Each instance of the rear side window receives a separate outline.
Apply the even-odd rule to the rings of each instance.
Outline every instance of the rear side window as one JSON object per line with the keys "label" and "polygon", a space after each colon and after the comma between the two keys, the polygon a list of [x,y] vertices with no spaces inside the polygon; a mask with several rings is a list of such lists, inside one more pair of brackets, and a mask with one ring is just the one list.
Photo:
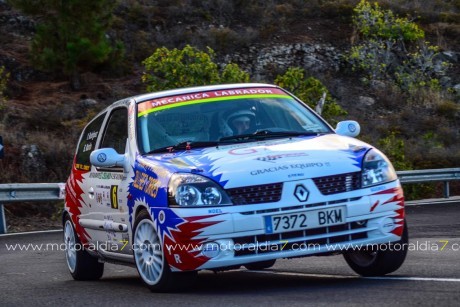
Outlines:
{"label": "rear side window", "polygon": [[96,142],[105,116],[105,112],[92,121],[85,129],[82,134],[78,148],[75,165],[75,168],[79,170],[89,171],[91,167],[90,160],[90,155],[92,151],[96,148]]}

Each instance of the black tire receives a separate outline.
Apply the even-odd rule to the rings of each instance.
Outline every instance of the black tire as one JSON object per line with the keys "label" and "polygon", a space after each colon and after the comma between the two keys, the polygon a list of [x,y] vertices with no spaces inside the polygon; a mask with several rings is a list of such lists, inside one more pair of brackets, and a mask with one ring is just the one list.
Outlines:
{"label": "black tire", "polygon": [[402,236],[400,241],[392,243],[379,245],[379,248],[371,248],[367,250],[355,251],[350,251],[344,254],[344,257],[349,266],[357,273],[362,276],[382,276],[393,272],[400,268],[406,258],[408,247],[408,230],[406,222],[404,220],[404,227]]}
{"label": "black tire", "polygon": [[66,245],[66,260],[70,273],[75,280],[97,280],[102,277],[104,270],[104,263],[100,263],[98,258],[91,256],[88,252],[84,250],[80,240],[76,234],[75,229],[69,216],[67,215],[64,221],[64,242]]}
{"label": "black tire", "polygon": [[276,263],[276,259],[272,259],[274,260],[269,260],[257,262],[251,263],[244,265],[246,269],[251,270],[261,270],[266,269],[271,267]]}
{"label": "black tire", "polygon": [[[136,267],[143,282],[152,292],[167,292],[176,291],[192,283],[197,274],[197,271],[187,272],[171,272],[169,265],[164,254],[161,240],[158,235],[150,216],[147,211],[141,211],[136,218],[133,230],[133,251]],[[143,235],[137,231],[143,227]],[[151,234],[150,237],[142,237],[147,233]],[[157,266],[152,265],[155,262]]]}

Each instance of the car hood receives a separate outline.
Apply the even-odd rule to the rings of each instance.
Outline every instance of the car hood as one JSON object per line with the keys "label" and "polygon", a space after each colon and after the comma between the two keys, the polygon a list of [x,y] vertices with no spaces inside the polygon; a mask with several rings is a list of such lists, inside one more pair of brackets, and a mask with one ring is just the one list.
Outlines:
{"label": "car hood", "polygon": [[145,156],[142,160],[154,169],[163,166],[168,173],[181,172],[194,173],[208,177],[219,183],[223,188],[229,188],[322,177],[337,174],[349,173],[361,171],[362,158],[371,146],[355,139],[334,134],[320,136],[287,138],[229,145],[207,148],[203,148],[164,154]]}

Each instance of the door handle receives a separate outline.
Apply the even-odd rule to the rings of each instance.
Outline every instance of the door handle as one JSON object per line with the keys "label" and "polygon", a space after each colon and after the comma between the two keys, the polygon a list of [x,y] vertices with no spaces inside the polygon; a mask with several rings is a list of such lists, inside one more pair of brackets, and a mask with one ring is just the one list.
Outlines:
{"label": "door handle", "polygon": [[94,199],[94,194],[95,196],[94,190],[93,186],[92,188],[91,186],[88,191],[89,197],[90,199]]}

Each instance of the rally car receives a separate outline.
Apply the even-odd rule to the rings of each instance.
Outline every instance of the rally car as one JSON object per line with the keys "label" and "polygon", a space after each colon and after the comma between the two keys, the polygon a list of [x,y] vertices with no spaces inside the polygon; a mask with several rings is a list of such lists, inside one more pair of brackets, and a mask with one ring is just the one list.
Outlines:
{"label": "rally car", "polygon": [[269,268],[277,259],[342,253],[353,270],[364,276],[383,275],[397,270],[405,260],[408,235],[405,220],[403,191],[394,169],[384,154],[374,147],[354,138],[360,133],[360,125],[354,121],[340,121],[334,129],[303,102],[282,88],[266,84],[233,84],[170,90],[131,97],[113,103],[87,124],[79,139],[71,172],[66,184],[66,195],[63,219],[67,266],[75,280],[97,280],[103,275],[104,261],[136,266],[142,280],[153,291],[167,291],[176,285],[181,278],[202,270],[221,270],[244,267],[259,270]]}

